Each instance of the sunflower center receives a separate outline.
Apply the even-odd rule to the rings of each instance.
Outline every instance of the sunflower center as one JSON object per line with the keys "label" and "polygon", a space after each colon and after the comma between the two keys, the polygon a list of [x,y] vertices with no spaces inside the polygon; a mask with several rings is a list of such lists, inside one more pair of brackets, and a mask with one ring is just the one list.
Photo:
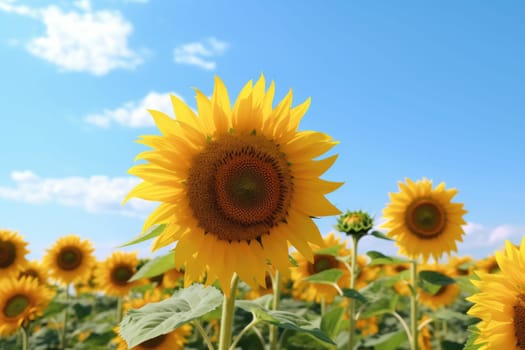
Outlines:
{"label": "sunflower center", "polygon": [[338,263],[335,257],[331,255],[327,255],[319,254],[318,255],[314,255],[314,262],[312,263],[308,263],[308,270],[311,275],[333,268],[337,268],[338,267]]}
{"label": "sunflower center", "polygon": [[141,348],[153,349],[163,343],[166,337],[166,334],[163,334],[148,340],[144,342],[139,344]]}
{"label": "sunflower center", "polygon": [[10,266],[15,261],[16,257],[16,247],[14,243],[9,241],[0,241],[0,268],[5,268]]}
{"label": "sunflower center", "polygon": [[262,136],[254,135],[234,135],[228,134],[208,143],[204,150],[193,158],[186,184],[189,204],[199,225],[204,231],[215,235],[222,240],[249,241],[269,232],[271,228],[285,221],[293,192],[293,185],[288,162],[280,151],[278,145]]}
{"label": "sunflower center", "polygon": [[513,307],[514,312],[514,316],[513,321],[516,340],[517,341],[516,346],[521,349],[525,349],[525,294],[519,294],[517,298],[517,303]]}
{"label": "sunflower center", "polygon": [[440,204],[433,200],[429,199],[420,199],[409,206],[407,213],[406,220],[408,229],[415,235],[423,239],[430,239],[439,236],[445,228],[446,224],[446,214]]}
{"label": "sunflower center", "polygon": [[28,297],[24,295],[15,295],[8,300],[3,310],[3,314],[8,318],[12,318],[16,317],[24,312],[29,305],[30,301]]}
{"label": "sunflower center", "polygon": [[68,271],[77,269],[81,265],[82,261],[82,252],[76,247],[66,247],[61,250],[57,257],[57,264],[61,270],[65,270],[69,270]]}
{"label": "sunflower center", "polygon": [[130,266],[124,265],[120,265],[122,266],[116,266],[113,270],[111,274],[112,279],[113,283],[117,284],[122,286],[127,284],[129,279],[133,276],[133,270]]}

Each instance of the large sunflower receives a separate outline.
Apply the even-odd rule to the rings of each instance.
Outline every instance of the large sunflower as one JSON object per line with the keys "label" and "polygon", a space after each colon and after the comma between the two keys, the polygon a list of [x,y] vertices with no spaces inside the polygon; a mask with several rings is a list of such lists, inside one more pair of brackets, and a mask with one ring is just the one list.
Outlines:
{"label": "large sunflower", "polygon": [[267,260],[283,272],[290,266],[287,241],[308,258],[314,258],[308,242],[322,244],[321,234],[311,218],[340,214],[338,210],[324,196],[340,187],[342,183],[324,181],[319,178],[336,160],[336,155],[320,160],[314,160],[332,148],[336,143],[328,135],[313,131],[298,131],[298,126],[310,103],[310,99],[292,109],[292,91],[273,109],[274,83],[265,91],[265,80],[262,75],[254,86],[251,81],[244,86],[232,108],[227,90],[222,81],[217,77],[211,99],[196,89],[197,114],[175,95],[171,96],[176,120],[158,111],[149,110],[162,135],[158,136],[144,136],[140,142],[154,149],[140,154],[136,158],[148,161],[130,168],[130,173],[144,180],[127,195],[126,200],[132,197],[161,202],[160,206],[145,221],[144,230],[156,224],[167,224],[166,228],[153,244],[155,249],[178,241],[174,251],[176,267],[185,266],[185,286],[207,272],[207,285],[217,280],[226,292],[235,271],[251,287],[264,286]]}
{"label": "large sunflower", "polygon": [[81,240],[79,236],[75,235],[68,235],[58,239],[47,252],[43,259],[43,264],[49,272],[51,278],[55,279],[66,285],[76,281],[84,281],[88,279],[92,269],[96,262],[95,258],[93,254],[94,250],[91,244],[88,240]]}
{"label": "large sunflower", "polygon": [[108,295],[120,297],[126,296],[132,288],[138,285],[139,281],[129,282],[127,281],[135,274],[138,263],[137,253],[114,252],[111,256],[107,258],[104,262],[98,265],[95,274],[95,284]]}
{"label": "large sunflower", "polygon": [[433,189],[431,180],[424,178],[416,183],[407,178],[405,183],[399,182],[400,193],[389,193],[391,201],[383,211],[384,217],[387,221],[381,226],[389,230],[387,235],[395,239],[397,244],[400,248],[400,253],[414,259],[422,256],[425,263],[431,256],[437,261],[444,252],[449,253],[457,250],[456,241],[462,241],[463,230],[461,225],[466,224],[462,217],[466,212],[461,203],[452,203],[451,199],[458,193],[457,189],[445,189],[445,184],[441,183]]}
{"label": "large sunflower", "polygon": [[54,296],[54,292],[47,288],[40,285],[36,279],[27,277],[23,277],[19,279],[11,278],[2,280],[0,284],[0,336],[7,336],[13,334],[23,325],[27,325],[28,322],[41,314]]}
{"label": "large sunflower", "polygon": [[480,280],[471,280],[480,291],[466,299],[474,303],[468,314],[482,320],[477,325],[479,335],[475,344],[483,344],[478,350],[502,349],[511,350],[520,350],[525,349],[525,237],[521,244],[520,248],[516,248],[513,244],[507,241],[505,252],[496,252],[496,257],[501,273],[493,274],[482,272],[476,272]]}
{"label": "large sunflower", "polygon": [[21,268],[23,268],[27,263],[25,256],[29,251],[26,248],[27,244],[19,234],[13,231],[0,229],[0,277],[7,277],[16,276]]}

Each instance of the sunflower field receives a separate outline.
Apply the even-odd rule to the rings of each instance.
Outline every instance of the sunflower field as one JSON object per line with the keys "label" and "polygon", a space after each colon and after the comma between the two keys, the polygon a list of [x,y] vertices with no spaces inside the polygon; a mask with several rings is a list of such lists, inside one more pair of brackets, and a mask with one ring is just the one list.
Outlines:
{"label": "sunflower field", "polygon": [[[136,156],[140,162],[128,171],[143,180],[123,200],[137,198],[160,203],[145,221],[141,234],[122,245],[127,247],[152,239],[152,250],[170,246],[170,253],[150,259],[138,259],[137,254],[116,250],[103,261],[96,261],[93,243],[74,234],[66,235],[51,244],[41,261],[27,261],[30,245],[17,230],[0,229],[0,350],[90,349],[165,349],[252,350],[341,349],[422,349],[525,349],[525,243],[518,247],[512,244],[481,261],[455,254],[457,242],[462,242],[465,206],[452,200],[458,191],[425,178],[418,180],[404,179],[383,210],[383,225],[377,226],[369,213],[359,210],[342,212],[325,197],[344,183],[320,179],[336,160],[338,155],[324,157],[338,142],[320,131],[299,131],[299,123],[309,108],[310,99],[292,108],[292,91],[274,104],[274,82],[268,86],[263,75],[255,83],[247,82],[232,105],[225,84],[217,77],[211,98],[196,90],[196,111],[172,94],[174,118],[154,110],[149,111],[161,134],[142,136],[138,142],[150,148]],[[396,256],[388,256],[379,251],[360,251],[359,241],[363,238],[389,241],[400,249]],[[320,217],[333,217],[336,232],[321,234],[314,221]]]}

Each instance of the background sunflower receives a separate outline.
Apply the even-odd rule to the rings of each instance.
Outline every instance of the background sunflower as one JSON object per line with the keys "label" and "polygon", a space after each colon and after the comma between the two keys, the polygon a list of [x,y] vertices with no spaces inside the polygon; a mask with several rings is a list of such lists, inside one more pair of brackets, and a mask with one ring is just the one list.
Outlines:
{"label": "background sunflower", "polygon": [[136,268],[139,262],[136,252],[129,253],[123,252],[113,252],[105,261],[98,265],[95,274],[95,284],[108,295],[113,296],[122,297],[127,295],[131,289],[140,283],[137,281],[131,282],[127,281],[136,273]]}
{"label": "background sunflower", "polygon": [[27,244],[17,232],[13,231],[0,229],[0,278],[7,277],[16,276],[18,273],[27,263],[25,256],[29,252],[26,248]]}

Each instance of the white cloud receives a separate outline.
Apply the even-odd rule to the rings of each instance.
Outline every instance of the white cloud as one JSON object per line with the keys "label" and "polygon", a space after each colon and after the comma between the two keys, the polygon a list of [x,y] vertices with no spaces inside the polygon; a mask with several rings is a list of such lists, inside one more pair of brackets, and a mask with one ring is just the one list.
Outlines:
{"label": "white cloud", "polygon": [[[510,225],[500,225],[495,228],[491,231],[489,236],[488,238],[488,242],[492,244],[497,242],[499,243],[511,238],[514,234],[518,233],[517,228]],[[524,231],[522,234],[525,233]]]}
{"label": "white cloud", "polygon": [[140,180],[130,177],[111,177],[99,175],[88,177],[42,178],[29,170],[24,171],[13,171],[10,177],[14,182],[14,186],[0,186],[0,198],[32,204],[39,204],[52,203],[72,207],[79,207],[91,213],[111,213],[132,216],[145,217],[155,207],[155,203],[145,201],[134,198],[124,205],[121,205],[122,200],[133,187],[138,184]]}
{"label": "white cloud", "polygon": [[176,63],[194,65],[207,70],[214,70],[216,67],[216,62],[212,59],[225,53],[229,47],[228,43],[220,41],[213,37],[212,37],[203,42],[195,42],[184,44],[175,48],[174,51],[174,60]]}
{"label": "white cloud", "polygon": [[87,115],[84,119],[87,123],[103,128],[107,128],[111,126],[111,124],[118,124],[123,126],[136,128],[141,127],[153,126],[154,124],[153,120],[147,109],[151,109],[158,110],[172,116],[173,112],[170,96],[170,93],[164,93],[150,92],[141,101],[129,101],[125,103],[122,106],[115,109],[107,109],[100,113]]}
{"label": "white cloud", "polygon": [[464,229],[465,234],[469,235],[480,231],[484,229],[484,227],[483,225],[471,222],[467,222],[467,224],[463,226],[463,231]]}
{"label": "white cloud", "polygon": [[133,26],[117,11],[104,10],[98,11],[93,11],[89,0],[74,1],[75,8],[68,11],[53,5],[43,8],[35,8],[17,4],[13,1],[0,1],[0,11],[32,18],[41,22],[45,25],[46,29],[45,35],[31,39],[26,46],[27,51],[36,56],[56,65],[65,71],[87,72],[99,76],[104,75],[112,70],[120,68],[127,69],[132,69],[143,62],[143,56],[128,47],[128,39],[133,30]]}

